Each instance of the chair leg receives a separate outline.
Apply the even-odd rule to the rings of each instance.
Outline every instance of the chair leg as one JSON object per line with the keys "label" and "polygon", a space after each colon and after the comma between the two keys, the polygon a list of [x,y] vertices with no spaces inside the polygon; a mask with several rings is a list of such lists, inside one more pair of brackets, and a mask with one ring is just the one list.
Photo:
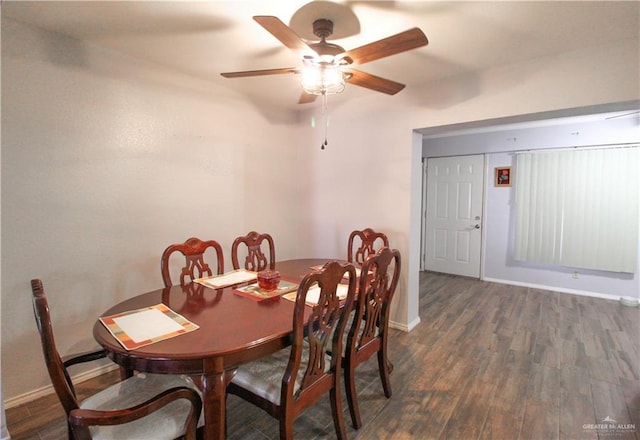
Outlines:
{"label": "chair leg", "polygon": [[339,389],[340,389],[339,379],[335,377],[336,381],[334,387],[330,391],[330,396],[332,413],[334,424],[335,429],[338,440],[346,440],[347,438],[345,425],[343,416],[342,407],[342,402]]}
{"label": "chair leg", "polygon": [[391,384],[389,374],[392,370],[393,366],[386,357],[386,354],[384,350],[380,350],[377,354],[378,360],[379,372],[385,396],[389,399],[392,395]]}
{"label": "chair leg", "polygon": [[346,397],[352,422],[352,426],[356,429],[360,429],[362,425],[359,409],[355,381],[355,366],[352,366],[348,361],[344,369]]}
{"label": "chair leg", "polygon": [[285,416],[279,420],[280,432],[280,440],[294,440],[293,419]]}

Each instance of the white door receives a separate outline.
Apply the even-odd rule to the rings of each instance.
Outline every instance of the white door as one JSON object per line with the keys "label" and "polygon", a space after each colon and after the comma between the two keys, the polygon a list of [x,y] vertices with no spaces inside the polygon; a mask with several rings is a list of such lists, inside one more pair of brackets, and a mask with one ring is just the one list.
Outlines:
{"label": "white door", "polygon": [[481,242],[484,170],[484,155],[467,156],[433,158],[427,159],[426,174],[426,196],[424,261],[427,270],[480,278]]}

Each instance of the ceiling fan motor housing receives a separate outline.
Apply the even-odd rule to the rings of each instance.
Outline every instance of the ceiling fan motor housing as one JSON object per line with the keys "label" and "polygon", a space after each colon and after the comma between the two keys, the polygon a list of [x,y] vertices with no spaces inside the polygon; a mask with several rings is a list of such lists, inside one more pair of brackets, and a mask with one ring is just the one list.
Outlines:
{"label": "ceiling fan motor housing", "polygon": [[[315,51],[318,56],[322,59],[322,61],[330,64],[334,64],[334,57],[345,52],[344,48],[336,44],[330,43],[325,40],[333,34],[333,22],[328,19],[319,19],[314,21],[313,28],[314,35],[315,35],[322,40],[318,42],[309,44],[309,47]],[[343,63],[335,63],[339,65]]]}
{"label": "ceiling fan motor housing", "polygon": [[322,40],[326,39],[333,34],[333,22],[328,19],[318,19],[313,22],[313,32],[317,37],[322,39]]}

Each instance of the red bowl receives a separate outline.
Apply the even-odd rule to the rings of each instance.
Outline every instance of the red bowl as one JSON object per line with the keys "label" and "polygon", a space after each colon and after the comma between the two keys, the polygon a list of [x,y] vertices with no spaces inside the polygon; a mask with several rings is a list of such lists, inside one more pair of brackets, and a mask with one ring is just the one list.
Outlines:
{"label": "red bowl", "polygon": [[281,279],[280,272],[273,270],[266,270],[258,272],[257,277],[258,284],[260,288],[264,291],[271,291],[276,289]]}

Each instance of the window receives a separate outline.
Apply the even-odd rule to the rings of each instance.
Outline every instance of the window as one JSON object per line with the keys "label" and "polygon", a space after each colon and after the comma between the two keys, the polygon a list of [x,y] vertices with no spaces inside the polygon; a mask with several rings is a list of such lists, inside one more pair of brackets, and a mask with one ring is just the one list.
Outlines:
{"label": "window", "polygon": [[557,265],[609,271],[633,273],[637,267],[640,207],[640,149],[637,145],[608,148],[574,149],[520,153],[517,157],[517,167],[514,174],[516,194],[515,259]]}

